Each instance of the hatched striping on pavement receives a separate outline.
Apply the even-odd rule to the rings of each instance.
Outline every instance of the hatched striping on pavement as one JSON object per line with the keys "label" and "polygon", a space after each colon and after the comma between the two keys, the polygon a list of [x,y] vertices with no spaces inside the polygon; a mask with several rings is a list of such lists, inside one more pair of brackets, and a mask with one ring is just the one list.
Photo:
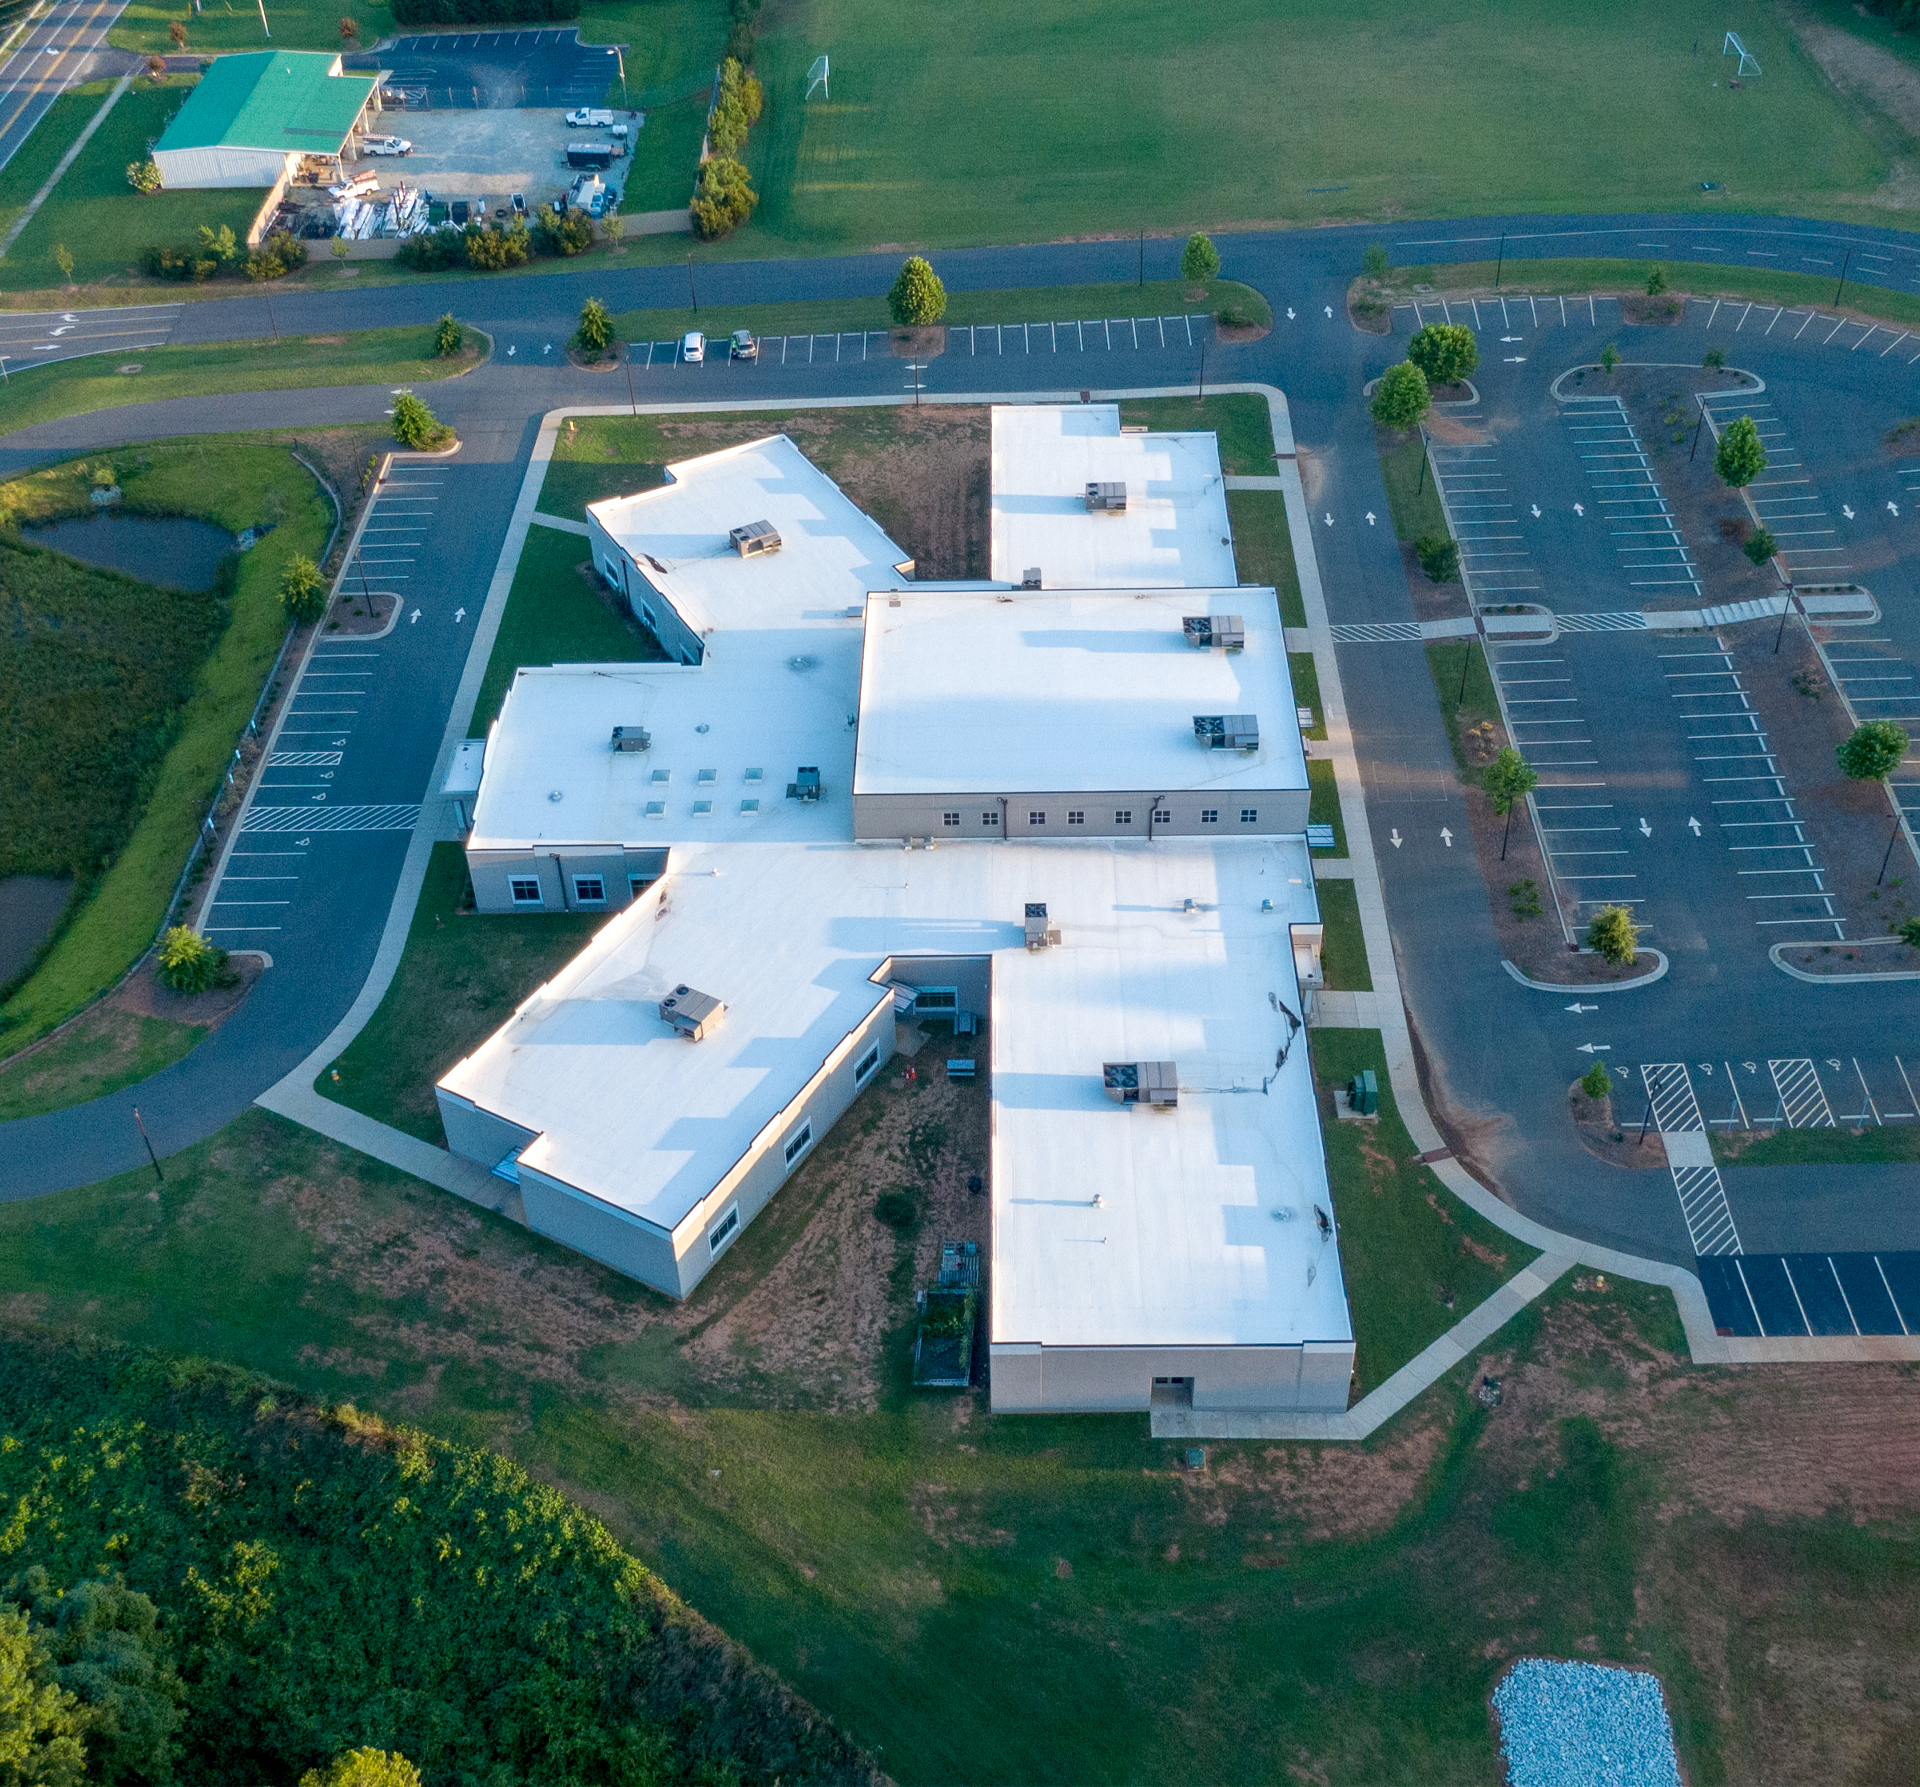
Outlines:
{"label": "hatched striping on pavement", "polygon": [[1649,1063],[1640,1070],[1652,1103],[1654,1123],[1660,1132],[1695,1255],[1738,1255],[1742,1250],[1740,1241],[1685,1063]]}
{"label": "hatched striping on pavement", "polygon": [[274,752],[267,760],[265,768],[321,767],[341,765],[344,752],[337,750],[295,750]]}
{"label": "hatched striping on pavement", "polygon": [[411,831],[416,826],[422,808],[417,804],[318,806],[254,806],[248,813],[242,828],[244,834],[327,832],[386,832]]}
{"label": "hatched striping on pavement", "polygon": [[1420,622],[1412,621],[1387,623],[1345,623],[1332,626],[1330,630],[1335,644],[1381,643],[1390,642],[1419,642],[1423,637]]}
{"label": "hatched striping on pavement", "polygon": [[1555,623],[1560,631],[1568,633],[1589,633],[1611,631],[1645,631],[1648,625],[1646,614],[1640,611],[1601,611],[1593,612],[1555,615]]}
{"label": "hatched striping on pavement", "polygon": [[1814,1063],[1810,1058],[1769,1059],[1767,1065],[1780,1101],[1780,1114],[1790,1128],[1824,1128],[1837,1127]]}

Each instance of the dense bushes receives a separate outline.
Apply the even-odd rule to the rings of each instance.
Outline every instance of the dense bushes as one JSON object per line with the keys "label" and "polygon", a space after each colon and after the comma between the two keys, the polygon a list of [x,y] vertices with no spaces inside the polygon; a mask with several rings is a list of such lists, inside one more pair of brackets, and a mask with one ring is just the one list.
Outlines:
{"label": "dense bushes", "polygon": [[258,281],[278,278],[306,264],[308,256],[305,244],[284,230],[270,233],[258,248],[249,252],[230,226],[222,225],[218,230],[202,225],[197,243],[176,246],[149,245],[141,250],[141,263],[149,278],[201,282],[221,274],[243,272],[248,279]]}
{"label": "dense bushes", "polygon": [[744,145],[751,126],[759,120],[763,105],[763,91],[758,79],[745,71],[740,61],[730,56],[723,62],[720,82],[708,128],[708,139],[714,155],[734,157]]}
{"label": "dense bushes", "polygon": [[731,23],[724,55],[745,65],[751,65],[754,49],[754,34],[752,22],[759,9],[761,0],[730,0],[729,9]]}
{"label": "dense bushes", "polygon": [[87,1355],[30,1339],[0,1340],[0,1583],[38,1567],[50,1591],[101,1581],[152,1599],[184,1697],[174,1776],[212,1787],[291,1780],[357,1745],[404,1753],[430,1781],[546,1783],[878,1782],[860,1752],[741,1651],[673,1598],[588,1515],[508,1462],[356,1414],[315,1407],[240,1372],[119,1353]]}
{"label": "dense bushes", "polygon": [[702,165],[690,209],[696,234],[710,240],[724,235],[748,220],[758,202],[744,165],[732,157],[716,156]]}
{"label": "dense bushes", "polygon": [[570,257],[583,253],[592,246],[594,238],[591,220],[580,211],[571,209],[563,214],[557,213],[550,204],[539,208],[534,220],[533,235],[540,252],[547,255]]}
{"label": "dense bushes", "polygon": [[524,222],[518,221],[502,232],[473,221],[463,228],[447,225],[407,237],[395,256],[401,265],[416,271],[434,271],[463,266],[492,271],[524,266],[531,258],[534,243]]}
{"label": "dense bushes", "polygon": [[486,24],[510,22],[533,22],[574,19],[580,15],[580,0],[391,0],[391,14],[398,25]]}
{"label": "dense bushes", "polygon": [[747,221],[759,201],[740,156],[751,127],[760,117],[764,96],[759,80],[746,70],[752,48],[750,0],[734,0],[735,36],[744,35],[745,55],[739,54],[731,37],[707,130],[711,157],[701,166],[690,208],[694,230],[705,240],[723,236]]}

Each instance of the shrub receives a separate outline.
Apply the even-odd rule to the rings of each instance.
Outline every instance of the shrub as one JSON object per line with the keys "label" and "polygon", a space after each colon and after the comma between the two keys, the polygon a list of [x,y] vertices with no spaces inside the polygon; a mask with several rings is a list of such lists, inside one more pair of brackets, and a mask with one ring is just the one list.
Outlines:
{"label": "shrub", "polygon": [[161,171],[156,161],[149,156],[143,160],[129,163],[126,170],[127,181],[134,190],[143,194],[149,194],[160,191],[163,183]]}
{"label": "shrub", "polygon": [[1406,351],[1408,361],[1419,368],[1432,384],[1452,384],[1470,375],[1478,366],[1478,351],[1472,332],[1466,325],[1426,324],[1410,338]]}
{"label": "shrub", "polygon": [[895,1189],[881,1194],[876,1200],[873,1213],[880,1222],[898,1231],[912,1227],[916,1220],[917,1210],[912,1195],[907,1190]]}
{"label": "shrub", "polygon": [[1226,327],[1244,327],[1251,326],[1254,320],[1251,314],[1239,306],[1227,306],[1216,313],[1216,319],[1219,324]]}
{"label": "shrub", "polygon": [[[246,256],[245,271],[248,279],[256,282],[280,278],[306,263],[308,257],[305,244],[285,230],[271,233],[258,249]],[[223,225],[221,234],[230,238],[231,232]]]}
{"label": "shrub", "polygon": [[1764,565],[1777,552],[1777,541],[1768,528],[1761,524],[1744,544],[1743,551],[1756,566]]}
{"label": "shrub", "polygon": [[1368,244],[1364,251],[1362,269],[1365,277],[1378,281],[1386,276],[1390,263],[1388,250],[1383,244],[1376,242]]}
{"label": "shrub", "polygon": [[1426,374],[1408,360],[1387,369],[1378,382],[1372,401],[1371,412],[1376,423],[1400,431],[1413,427],[1432,405]]}
{"label": "shrub", "polygon": [[1182,251],[1179,265],[1182,278],[1193,284],[1203,284],[1216,276],[1220,269],[1220,258],[1216,248],[1205,234],[1197,232],[1190,236]]}
{"label": "shrub", "polygon": [[904,326],[936,324],[944,315],[947,299],[943,284],[924,257],[913,256],[904,261],[888,294],[889,309],[895,323]]}
{"label": "shrub", "polygon": [[1612,1083],[1606,1063],[1596,1060],[1593,1066],[1579,1079],[1582,1090],[1589,1099],[1596,1102],[1611,1095]]}
{"label": "shrub", "polygon": [[461,264],[467,259],[468,247],[464,232],[452,226],[443,226],[411,235],[403,242],[395,257],[402,266],[419,271],[435,271]]}
{"label": "shrub", "polygon": [[338,26],[339,35],[343,42],[349,42],[356,39],[358,35],[358,27],[357,22],[351,15],[344,15],[339,19]]}
{"label": "shrub", "polygon": [[1646,294],[1650,297],[1660,296],[1668,290],[1668,282],[1661,267],[1655,266],[1648,275],[1645,284]]}
{"label": "shrub", "polygon": [[559,257],[574,257],[592,247],[593,232],[590,220],[580,211],[570,211],[563,215],[549,205],[540,208],[535,217],[532,233],[534,244],[541,253]]}
{"label": "shrub", "polygon": [[318,620],[326,607],[326,591],[321,573],[313,560],[303,555],[295,555],[289,560],[281,576],[280,599],[291,621],[302,624]]}
{"label": "shrub", "polygon": [[1423,571],[1432,582],[1439,583],[1457,580],[1459,573],[1459,551],[1457,543],[1446,534],[1422,535],[1415,543],[1416,555]]}
{"label": "shrub", "polygon": [[464,338],[463,331],[452,312],[444,314],[436,325],[434,341],[434,351],[437,357],[452,357],[460,352]]}
{"label": "shrub", "polygon": [[427,404],[410,390],[404,390],[397,395],[393,415],[393,434],[404,446],[416,450],[430,450],[446,445],[452,438],[452,430],[439,422]]}
{"label": "shrub", "polygon": [[1703,356],[1702,369],[1717,370],[1726,368],[1728,356],[1725,349],[1717,346],[1708,349]]}
{"label": "shrub", "polygon": [[578,345],[586,353],[596,358],[604,354],[613,342],[615,333],[612,317],[604,303],[599,299],[590,297],[585,302],[580,313],[577,334]]}
{"label": "shrub", "polygon": [[75,263],[73,255],[63,242],[56,245],[52,257],[61,274],[63,281],[71,282]]}
{"label": "shrub", "polygon": [[745,141],[750,128],[759,118],[763,103],[763,91],[757,78],[746,72],[740,59],[730,54],[723,61],[721,77],[709,126],[710,145],[715,155],[734,156]]}
{"label": "shrub", "polygon": [[1620,357],[1615,344],[1609,343],[1602,351],[1600,358],[1600,364],[1604,372],[1610,376],[1618,365]]}
{"label": "shrub", "polygon": [[1587,946],[1599,954],[1611,965],[1633,965],[1637,958],[1637,930],[1629,908],[1617,906],[1602,908],[1590,922],[1587,933]]}
{"label": "shrub", "polygon": [[708,241],[723,236],[748,220],[759,200],[751,188],[747,171],[739,161],[727,156],[716,156],[702,166],[690,209],[695,232]]}
{"label": "shrub", "polygon": [[1882,719],[1865,723],[1857,727],[1850,737],[1835,749],[1840,768],[1849,778],[1861,780],[1881,780],[1902,763],[1908,751],[1910,740],[1907,731],[1894,721]]}
{"label": "shrub", "polygon": [[1743,415],[1735,418],[1723,432],[1714,458],[1714,470],[1730,488],[1741,488],[1751,483],[1768,465],[1767,455],[1752,417]]}
{"label": "shrub", "polygon": [[186,24],[181,20],[176,19],[169,24],[168,32],[170,40],[176,49],[182,49],[186,47],[188,34]]}
{"label": "shrub", "polygon": [[459,246],[468,265],[478,270],[497,271],[526,265],[532,257],[532,240],[525,222],[517,220],[504,232],[476,223],[468,224]]}
{"label": "shrub", "polygon": [[1909,946],[1920,948],[1920,915],[1906,919],[1898,925],[1896,934]]}
{"label": "shrub", "polygon": [[177,925],[164,932],[157,951],[157,974],[163,984],[176,991],[187,994],[201,994],[222,983],[228,972],[227,953],[187,926]]}

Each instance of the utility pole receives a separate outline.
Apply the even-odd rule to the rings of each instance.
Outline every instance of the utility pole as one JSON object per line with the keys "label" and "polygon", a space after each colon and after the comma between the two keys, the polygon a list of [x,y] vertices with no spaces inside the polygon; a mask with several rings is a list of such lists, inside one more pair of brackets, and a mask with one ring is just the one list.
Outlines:
{"label": "utility pole", "polygon": [[1503,232],[1500,241],[1494,285],[1495,289],[1499,289],[1504,262],[1504,248],[1506,236]]}
{"label": "utility pole", "polygon": [[264,8],[264,0],[258,0],[260,16],[263,28],[263,32],[269,41],[271,37]]}
{"label": "utility pole", "polygon": [[1138,283],[1140,287],[1144,288],[1144,230],[1139,233],[1139,270]]}
{"label": "utility pole", "polygon": [[1886,873],[1890,863],[1891,852],[1900,835],[1901,825],[1901,815],[1896,804],[1892,833],[1883,860],[1881,871],[1876,881],[1876,888],[1884,883]]}
{"label": "utility pole", "polygon": [[689,280],[690,298],[693,314],[696,318],[698,313],[697,292],[695,287],[692,251],[688,251],[687,262]]}
{"label": "utility pole", "polygon": [[1834,300],[1837,306],[1840,301],[1840,296],[1846,282],[1847,271],[1850,264],[1852,249],[1849,247],[1843,260],[1843,265]]}
{"label": "utility pole", "polygon": [[1797,592],[1789,588],[1783,607],[1773,655],[1779,655],[1783,643],[1785,627],[1788,615],[1795,605]]}
{"label": "utility pole", "polygon": [[1696,433],[1689,453],[1689,463],[1693,461],[1704,427],[1705,415],[1703,403],[1700,420],[1696,428]]}
{"label": "utility pole", "polygon": [[1658,1089],[1659,1077],[1657,1071],[1651,1072],[1644,1070],[1647,1080],[1646,1094],[1647,1105],[1640,1134],[1636,1146],[1643,1146],[1647,1135],[1653,1113],[1653,1101]]}
{"label": "utility pole", "polygon": [[637,419],[637,402],[631,372],[631,343],[623,343],[622,348],[622,361],[629,387],[632,415]]}

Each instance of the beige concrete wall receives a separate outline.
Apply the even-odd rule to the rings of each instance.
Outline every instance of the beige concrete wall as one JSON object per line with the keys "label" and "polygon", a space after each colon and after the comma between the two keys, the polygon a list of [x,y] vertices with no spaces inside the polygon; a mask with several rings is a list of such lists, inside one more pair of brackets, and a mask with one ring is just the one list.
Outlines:
{"label": "beige concrete wall", "polygon": [[1041,1347],[1028,1343],[995,1343],[990,1349],[991,1404],[994,1412],[1144,1412],[1149,1408],[1155,1378],[1190,1378],[1195,1409],[1288,1409],[1345,1410],[1353,1357],[1352,1343],[1310,1343],[1306,1346],[1248,1346],[1116,1348]]}
{"label": "beige concrete wall", "polygon": [[475,1161],[491,1171],[508,1155],[528,1145],[537,1133],[475,1106],[469,1099],[439,1089],[436,1094],[449,1151]]}
{"label": "beige concrete wall", "polygon": [[[511,850],[468,849],[467,858],[477,911],[488,914],[514,913],[605,912],[610,914],[632,903],[631,878],[656,879],[663,870],[660,850],[625,850],[618,846],[581,845],[572,848]],[[574,876],[599,874],[605,885],[606,900],[598,906],[581,903],[574,896]],[[513,902],[510,880],[531,875],[540,881],[543,901],[536,907]]]}
{"label": "beige concrete wall", "polygon": [[671,1296],[683,1295],[673,1239],[663,1230],[531,1168],[520,1169],[519,1189],[530,1228]]}
{"label": "beige concrete wall", "polygon": [[[995,841],[1004,836],[1027,841],[1123,836],[1147,838],[1154,791],[1109,790],[1095,793],[1065,792],[917,795],[855,794],[854,803],[855,837],[866,841],[927,836],[937,841]],[[1154,837],[1298,836],[1304,832],[1310,799],[1306,789],[1267,789],[1161,796],[1158,808],[1172,817],[1151,827]],[[1241,821],[1246,810],[1258,815],[1252,822]],[[949,813],[958,814],[958,825],[947,824]],[[1005,800],[1004,834],[998,821]],[[1034,822],[1035,813],[1045,813],[1044,824]],[[1209,810],[1218,816],[1211,823],[1203,817]]]}

